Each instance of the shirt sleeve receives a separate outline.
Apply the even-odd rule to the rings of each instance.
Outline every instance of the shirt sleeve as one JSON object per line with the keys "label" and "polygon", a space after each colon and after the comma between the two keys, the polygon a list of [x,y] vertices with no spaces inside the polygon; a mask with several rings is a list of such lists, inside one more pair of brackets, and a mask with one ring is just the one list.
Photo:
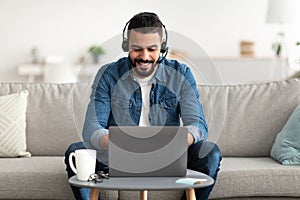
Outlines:
{"label": "shirt sleeve", "polygon": [[181,116],[183,123],[184,126],[188,128],[189,132],[193,135],[194,139],[194,143],[198,142],[201,140],[206,140],[208,135],[208,128],[203,110],[202,104],[201,104],[200,100],[200,96],[198,92],[195,80],[191,71],[188,67],[184,65],[184,78],[181,91],[181,97],[180,104],[181,112]]}
{"label": "shirt sleeve", "polygon": [[82,134],[83,140],[93,145],[93,147],[101,152],[103,150],[100,145],[100,140],[104,135],[108,134],[107,125],[108,120],[110,112],[110,101],[109,86],[108,82],[105,77],[105,66],[102,66],[98,72],[94,80],[92,87],[92,91],[90,96],[90,100],[87,108],[83,130]]}

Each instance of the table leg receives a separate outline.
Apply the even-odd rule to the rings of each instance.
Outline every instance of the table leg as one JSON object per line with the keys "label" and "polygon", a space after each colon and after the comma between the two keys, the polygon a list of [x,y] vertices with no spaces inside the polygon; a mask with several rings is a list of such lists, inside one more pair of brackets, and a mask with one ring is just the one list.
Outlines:
{"label": "table leg", "polygon": [[195,192],[193,188],[189,188],[185,190],[186,194],[186,196],[187,200],[196,200]]}
{"label": "table leg", "polygon": [[90,194],[90,200],[98,200],[100,190],[98,189],[92,188]]}
{"label": "table leg", "polygon": [[143,190],[141,191],[140,192],[140,200],[147,200],[147,196],[148,192],[147,190]]}

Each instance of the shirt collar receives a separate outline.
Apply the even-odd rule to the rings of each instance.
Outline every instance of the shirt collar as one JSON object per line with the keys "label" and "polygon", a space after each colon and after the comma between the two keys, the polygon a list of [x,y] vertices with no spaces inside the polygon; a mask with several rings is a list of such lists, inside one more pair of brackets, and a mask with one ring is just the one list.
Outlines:
{"label": "shirt collar", "polygon": [[154,82],[165,82],[166,80],[164,67],[165,67],[164,63],[162,63],[164,62],[160,63],[154,76],[153,81]]}
{"label": "shirt collar", "polygon": [[130,68],[130,63],[129,56],[128,56],[124,65],[125,66],[121,66],[122,75],[121,80],[124,80],[128,78],[128,75],[129,77],[131,73],[132,75],[131,69],[130,71],[131,66]]}

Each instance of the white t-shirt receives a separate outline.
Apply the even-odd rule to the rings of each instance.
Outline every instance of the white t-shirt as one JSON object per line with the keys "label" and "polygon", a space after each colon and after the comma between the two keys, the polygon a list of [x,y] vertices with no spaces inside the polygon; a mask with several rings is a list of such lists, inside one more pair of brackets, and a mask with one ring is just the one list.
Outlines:
{"label": "white t-shirt", "polygon": [[150,126],[150,124],[149,120],[148,115],[150,108],[150,92],[152,85],[152,79],[153,75],[145,78],[137,78],[136,76],[136,79],[139,84],[141,88],[142,100],[142,106],[140,119],[139,124],[139,126]]}

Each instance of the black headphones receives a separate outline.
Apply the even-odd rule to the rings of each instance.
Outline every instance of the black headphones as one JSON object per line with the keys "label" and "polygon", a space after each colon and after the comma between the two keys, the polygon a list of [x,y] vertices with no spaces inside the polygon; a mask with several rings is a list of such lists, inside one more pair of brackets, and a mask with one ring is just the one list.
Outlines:
{"label": "black headphones", "polygon": [[[168,34],[164,24],[159,20],[155,14],[147,12],[145,12],[140,15],[150,17],[157,22],[163,27],[165,34],[165,42],[164,40],[161,44],[161,48],[160,52],[164,54],[165,53],[168,51],[167,42],[168,38]],[[124,52],[128,52],[129,51],[129,47],[128,40],[125,36],[126,29],[128,25],[133,19],[134,17],[128,21],[125,25],[124,30],[123,28],[123,33],[122,37],[123,37],[122,45],[122,49]]]}

